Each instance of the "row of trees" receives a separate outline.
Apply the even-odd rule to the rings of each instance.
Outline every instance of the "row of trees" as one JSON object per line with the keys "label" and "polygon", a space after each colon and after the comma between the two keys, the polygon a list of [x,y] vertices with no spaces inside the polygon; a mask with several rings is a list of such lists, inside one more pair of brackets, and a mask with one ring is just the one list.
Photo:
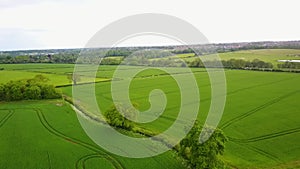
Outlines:
{"label": "row of trees", "polygon": [[138,66],[140,65],[145,66],[162,67],[181,67],[183,62],[181,60],[173,59],[175,58],[161,59],[149,59],[145,57],[141,56],[142,57],[133,57],[127,58],[120,64],[127,65]]}
{"label": "row of trees", "polygon": [[76,59],[78,58],[78,54],[63,53],[61,54],[56,54],[38,55],[29,55],[11,56],[4,56],[6,57],[0,56],[0,63],[4,64],[8,64],[25,63],[75,63]]}
{"label": "row of trees", "polygon": [[278,68],[289,69],[300,69],[300,63],[298,62],[285,62],[282,64],[278,64]]}
{"label": "row of trees", "polygon": [[[222,63],[223,67],[233,69],[271,69],[273,68],[273,64],[271,63],[262,61],[258,59],[254,59],[253,61],[248,61],[240,59],[231,59],[229,60],[222,60]],[[198,58],[193,61],[188,63],[189,66],[192,67],[205,67],[205,65],[210,65],[208,66],[217,67],[222,65],[218,65],[216,61],[207,61],[204,66],[204,63]]]}
{"label": "row of trees", "polygon": [[48,80],[47,78],[41,75],[38,75],[34,77],[35,78],[25,80],[11,81],[5,84],[0,84],[0,101],[8,101],[29,100],[33,100],[50,99],[61,98],[61,93],[57,92],[53,85],[50,85],[46,83]]}

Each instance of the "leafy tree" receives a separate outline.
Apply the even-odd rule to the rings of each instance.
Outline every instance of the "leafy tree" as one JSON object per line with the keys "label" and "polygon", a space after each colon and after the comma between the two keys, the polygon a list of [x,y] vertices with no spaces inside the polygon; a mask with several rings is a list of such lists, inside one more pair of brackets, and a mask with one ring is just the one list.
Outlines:
{"label": "leafy tree", "polygon": [[41,99],[53,99],[61,97],[61,95],[56,91],[54,86],[53,85],[49,85],[46,84],[42,85],[39,86],[41,90]]}
{"label": "leafy tree", "polygon": [[[114,127],[119,128],[130,130],[134,127],[134,122],[128,119],[132,119],[136,118],[136,111],[133,109],[127,107],[129,106],[125,106],[121,104],[117,104],[117,105],[112,106],[109,110],[105,112],[104,116],[106,119],[107,123]],[[137,104],[133,104],[134,107],[137,107]],[[121,114],[119,111],[117,110],[121,110]]]}
{"label": "leafy tree", "polygon": [[[176,147],[178,151],[179,156],[185,159],[187,166],[191,168],[204,169],[214,169],[225,168],[225,164],[223,162],[220,157],[224,152],[225,147],[225,143],[228,139],[226,137],[220,129],[214,129],[210,127],[202,127],[196,122],[194,126],[188,134]],[[203,134],[202,140],[199,140],[199,137],[202,130]],[[202,141],[203,143],[199,142]]]}
{"label": "leafy tree", "polygon": [[32,99],[36,100],[41,99],[41,88],[35,85],[33,86],[28,87],[25,89],[25,93],[24,95],[26,99]]}

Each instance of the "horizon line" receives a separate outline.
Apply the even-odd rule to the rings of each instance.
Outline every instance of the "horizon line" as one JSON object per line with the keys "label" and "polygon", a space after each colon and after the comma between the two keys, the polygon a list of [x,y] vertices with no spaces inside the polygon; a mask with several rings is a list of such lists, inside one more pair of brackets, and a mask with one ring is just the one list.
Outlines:
{"label": "horizon line", "polygon": [[[174,47],[187,46],[206,45],[214,45],[229,44],[233,44],[252,43],[261,43],[288,42],[300,42],[300,40],[263,40],[261,41],[246,41],[228,42],[218,42],[203,44],[196,44],[186,45],[182,44],[178,45],[172,44],[161,45],[163,44],[157,45],[132,45],[124,46],[106,47],[90,47],[90,49],[95,49],[100,48],[98,49],[117,48],[144,48],[149,47],[147,48],[164,47]],[[71,47],[59,48],[61,47],[54,48],[48,47],[50,48],[40,48],[22,49],[16,49],[4,50],[0,50],[0,52],[12,52],[31,51],[35,51],[52,50],[68,50],[85,49],[89,49],[85,47]]]}

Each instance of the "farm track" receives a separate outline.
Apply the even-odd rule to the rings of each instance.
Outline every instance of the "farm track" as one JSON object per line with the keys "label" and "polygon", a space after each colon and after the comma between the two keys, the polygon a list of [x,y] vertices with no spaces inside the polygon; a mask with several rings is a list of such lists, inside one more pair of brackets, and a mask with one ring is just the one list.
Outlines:
{"label": "farm track", "polygon": [[248,143],[260,141],[274,138],[287,135],[300,132],[300,127],[292,129],[291,129],[278,132],[273,133],[260,136],[247,139],[241,139],[229,137],[228,138],[230,141],[238,143]]}
{"label": "farm track", "polygon": [[[12,110],[4,109],[9,111],[0,121],[0,128],[11,118],[14,113],[14,111]],[[2,108],[1,110],[3,110]]]}
{"label": "farm track", "polygon": [[51,133],[67,141],[81,146],[85,148],[95,152],[99,154],[100,155],[105,156],[105,160],[106,159],[112,163],[117,169],[121,168],[122,169],[124,168],[119,161],[103,151],[96,147],[88,143],[83,142],[77,139],[67,136],[64,134],[60,132],[51,126],[45,117],[41,110],[37,109],[32,109],[37,113],[39,120],[44,127],[46,129]]}
{"label": "farm track", "polygon": [[241,115],[231,119],[231,120],[228,121],[223,124],[220,128],[224,130],[226,128],[230,126],[236,122],[237,122],[257,112],[274,104],[282,100],[299,92],[300,90],[297,90],[276,98],[251,110]]}

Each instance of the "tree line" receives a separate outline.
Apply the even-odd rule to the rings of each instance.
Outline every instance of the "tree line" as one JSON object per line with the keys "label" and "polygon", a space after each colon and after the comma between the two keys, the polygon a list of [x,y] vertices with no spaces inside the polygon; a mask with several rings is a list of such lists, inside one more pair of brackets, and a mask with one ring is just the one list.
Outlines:
{"label": "tree line", "polygon": [[50,99],[61,98],[61,94],[57,91],[53,85],[50,85],[46,83],[49,79],[41,75],[36,75],[34,78],[30,79],[23,80],[11,81],[5,84],[0,84],[0,101],[9,101],[30,100],[35,100]]}
{"label": "tree line", "polygon": [[[223,60],[221,61],[224,68],[235,69],[271,69],[273,68],[273,64],[269,62],[265,62],[258,59],[254,59],[253,61],[248,61],[240,59],[231,59],[229,60]],[[198,58],[197,58],[191,62],[190,62],[187,64],[191,67],[200,67],[204,68],[206,64],[207,65],[214,67],[216,67],[221,66],[216,64],[218,62],[214,61],[206,61],[205,64]]]}
{"label": "tree line", "polygon": [[300,63],[298,62],[285,62],[282,64],[278,64],[278,68],[287,69],[300,69]]}

